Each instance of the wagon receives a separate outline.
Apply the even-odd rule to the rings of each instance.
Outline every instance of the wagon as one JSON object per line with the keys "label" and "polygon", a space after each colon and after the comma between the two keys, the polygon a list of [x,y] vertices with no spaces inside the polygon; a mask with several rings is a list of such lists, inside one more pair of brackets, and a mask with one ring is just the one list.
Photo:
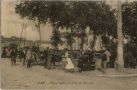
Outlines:
{"label": "wagon", "polygon": [[79,55],[78,62],[78,66],[82,71],[86,71],[95,70],[95,61],[91,55],[81,55],[80,57]]}

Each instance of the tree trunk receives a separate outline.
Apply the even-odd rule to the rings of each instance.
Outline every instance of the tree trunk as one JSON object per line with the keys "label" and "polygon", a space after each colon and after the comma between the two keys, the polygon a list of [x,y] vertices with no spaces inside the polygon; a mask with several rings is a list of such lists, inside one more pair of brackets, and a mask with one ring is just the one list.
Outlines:
{"label": "tree trunk", "polygon": [[94,30],[93,34],[93,36],[94,34],[93,39],[90,46],[92,51],[93,51],[93,49],[95,45],[96,38],[96,34]]}
{"label": "tree trunk", "polygon": [[26,32],[25,30],[24,42],[24,46],[25,48],[26,36]]}
{"label": "tree trunk", "polygon": [[73,51],[73,37],[72,33],[73,35],[73,30],[71,28],[71,41],[70,45],[71,57],[74,55],[72,55]]}
{"label": "tree trunk", "polygon": [[[53,25],[53,32],[58,31],[57,26],[55,25]],[[58,44],[60,43],[55,43],[55,45],[53,45],[55,49],[57,49],[59,45]]]}
{"label": "tree trunk", "polygon": [[121,1],[119,0],[117,1],[118,9],[117,7],[118,11],[118,18],[117,27],[118,41],[117,54],[117,64],[118,68],[123,68],[124,67],[124,63],[123,52],[123,39],[122,26],[122,12]]}
{"label": "tree trunk", "polygon": [[84,50],[85,37],[85,29],[82,29],[81,42],[80,49],[83,50]]}
{"label": "tree trunk", "polygon": [[39,38],[39,47],[41,44],[41,35],[40,24],[38,24],[38,28]]}
{"label": "tree trunk", "polygon": [[73,47],[72,48],[73,43],[73,37],[72,33],[73,35],[73,30],[71,28],[71,38],[70,49],[72,53]]}
{"label": "tree trunk", "polygon": [[102,45],[101,35],[99,35],[99,42],[100,40],[99,44],[102,51],[103,48]]}
{"label": "tree trunk", "polygon": [[82,37],[81,49],[84,50],[84,47],[85,39],[86,38]]}
{"label": "tree trunk", "polygon": [[21,37],[20,40],[19,49],[21,46],[21,45],[23,38],[22,40],[22,35],[24,28],[24,22],[22,25]]}

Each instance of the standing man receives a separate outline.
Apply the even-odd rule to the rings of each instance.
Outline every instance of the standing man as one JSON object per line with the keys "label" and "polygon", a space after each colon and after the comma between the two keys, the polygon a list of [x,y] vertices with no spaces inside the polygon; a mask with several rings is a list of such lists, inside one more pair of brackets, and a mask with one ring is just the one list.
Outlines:
{"label": "standing man", "polygon": [[23,50],[22,53],[22,57],[23,61],[22,59],[22,65],[24,66],[26,62],[26,55],[27,51]]}
{"label": "standing man", "polygon": [[15,66],[16,62],[17,52],[15,48],[13,48],[10,55],[11,59],[11,64],[13,65],[14,64]]}
{"label": "standing man", "polygon": [[55,50],[54,51],[52,54],[51,63],[52,69],[56,68],[53,66],[55,66],[55,62],[60,59],[59,58],[58,52],[59,51]]}
{"label": "standing man", "polygon": [[83,55],[84,52],[82,52],[78,58],[78,65],[77,65],[79,69],[79,72],[82,72],[84,67],[83,62],[84,64]]}
{"label": "standing man", "polygon": [[6,51],[5,47],[3,47],[2,56],[0,57],[5,58],[6,56]]}
{"label": "standing man", "polygon": [[32,57],[32,53],[31,49],[28,49],[26,56],[27,64],[27,68],[30,68],[31,66]]}
{"label": "standing man", "polygon": [[51,69],[52,65],[51,62],[51,58],[52,60],[53,55],[51,51],[49,51],[48,57],[46,58],[48,58],[46,63],[47,65],[46,64],[47,69]]}
{"label": "standing man", "polygon": [[104,73],[106,73],[106,69],[110,60],[110,55],[111,57],[109,50],[106,49],[102,55],[102,69]]}
{"label": "standing man", "polygon": [[49,55],[49,47],[47,47],[45,51],[44,49],[44,68],[47,68],[47,63]]}
{"label": "standing man", "polygon": [[23,49],[20,49],[19,55],[20,57],[20,61],[23,61],[24,57],[24,54]]}

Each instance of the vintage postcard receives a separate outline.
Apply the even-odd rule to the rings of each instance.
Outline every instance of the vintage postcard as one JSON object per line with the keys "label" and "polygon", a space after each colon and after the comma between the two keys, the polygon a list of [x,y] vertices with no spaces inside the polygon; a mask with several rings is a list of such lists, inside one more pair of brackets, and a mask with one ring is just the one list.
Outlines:
{"label": "vintage postcard", "polygon": [[1,21],[0,25],[1,31],[1,38],[0,36],[1,46],[1,89],[24,89],[22,90],[32,89],[41,90],[39,89],[50,90],[114,90],[137,90],[137,1],[131,0],[67,0],[5,0],[1,0],[0,9]]}

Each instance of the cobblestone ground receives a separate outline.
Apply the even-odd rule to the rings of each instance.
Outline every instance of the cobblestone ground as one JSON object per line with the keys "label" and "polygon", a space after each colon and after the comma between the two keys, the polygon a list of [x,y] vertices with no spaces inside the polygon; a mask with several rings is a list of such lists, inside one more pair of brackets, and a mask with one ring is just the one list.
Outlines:
{"label": "cobblestone ground", "polygon": [[101,90],[99,89],[108,90],[130,90],[137,89],[137,77],[101,77],[97,75],[102,74],[101,72],[97,71],[93,71],[78,73],[79,72],[73,73],[68,73],[64,72],[64,70],[55,69],[53,70],[49,70],[45,69],[41,66],[36,65],[29,69],[24,66],[21,65],[21,62],[17,62],[17,65],[11,65],[10,61],[7,57],[7,59],[2,59],[1,62],[1,79],[2,83],[1,88],[4,89],[49,89],[47,90],[53,89],[66,90],[64,89],[77,90]]}

